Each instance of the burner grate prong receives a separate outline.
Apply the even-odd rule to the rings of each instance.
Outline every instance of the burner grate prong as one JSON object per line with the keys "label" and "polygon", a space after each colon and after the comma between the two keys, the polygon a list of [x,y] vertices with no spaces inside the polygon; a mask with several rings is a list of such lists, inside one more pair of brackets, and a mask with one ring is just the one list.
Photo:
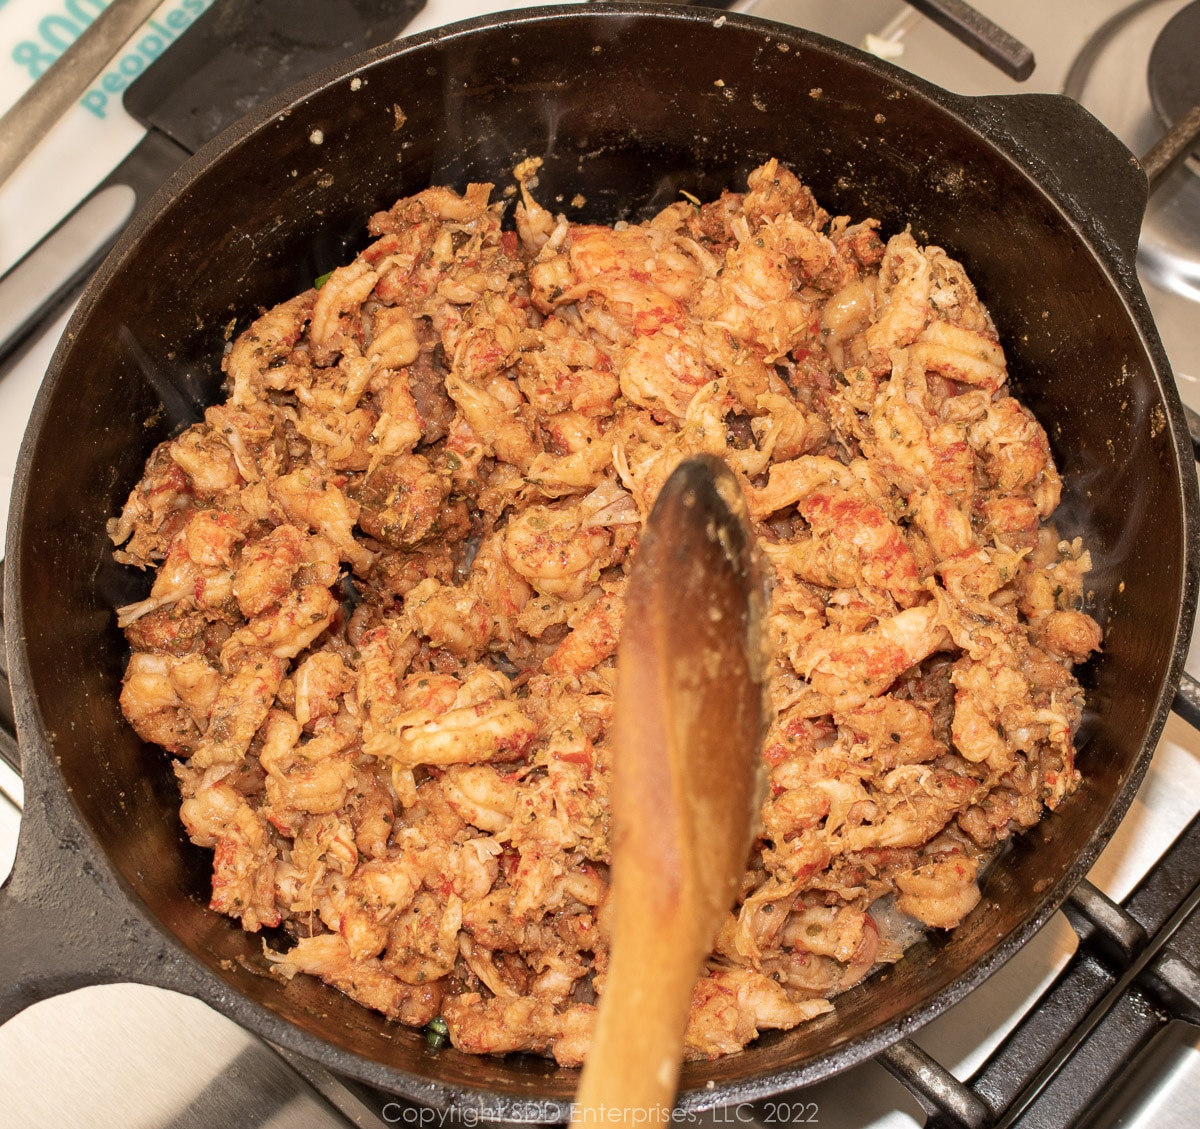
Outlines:
{"label": "burner grate prong", "polygon": [[1089,947],[1119,973],[1129,967],[1148,942],[1147,933],[1141,924],[1087,880],[1082,880],[1063,906],[1064,913],[1079,938],[1081,944]]}
{"label": "burner grate prong", "polygon": [[980,1097],[910,1039],[904,1038],[878,1055],[878,1061],[909,1090],[929,1116],[925,1129],[989,1129],[994,1123],[994,1113]]}
{"label": "burner grate prong", "polygon": [[1140,986],[1173,1014],[1200,1025],[1200,974],[1189,960],[1177,953],[1167,951],[1154,960],[1144,971],[1139,979]]}

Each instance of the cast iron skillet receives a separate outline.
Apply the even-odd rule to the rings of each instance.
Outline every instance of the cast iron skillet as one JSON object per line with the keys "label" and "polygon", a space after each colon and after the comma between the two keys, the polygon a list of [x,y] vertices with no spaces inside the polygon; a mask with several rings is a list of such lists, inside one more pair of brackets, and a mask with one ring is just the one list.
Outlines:
{"label": "cast iron skillet", "polygon": [[195,994],[254,1031],[339,1071],[426,1103],[518,1115],[533,1098],[546,1119],[564,1118],[577,1074],[531,1056],[480,1058],[429,1052],[419,1034],[393,1025],[307,977],[285,986],[265,973],[260,940],[206,909],[210,855],[184,840],[167,756],[134,737],[116,707],[125,651],[110,608],[144,592],[145,580],[111,563],[104,520],[117,512],[152,446],[190,421],[219,393],[218,359],[229,333],[352,254],[369,213],[432,183],[508,182],[514,157],[542,156],[540,200],[585,221],[643,217],[686,192],[710,198],[773,154],[797,170],[826,206],[941,245],[967,265],[1007,345],[1014,388],[1043,420],[1067,482],[1061,532],[1086,535],[1096,560],[1089,603],[1105,626],[1104,652],[1083,672],[1091,702],[1081,755],[1084,788],[993,867],[980,906],[952,936],[930,936],[888,972],[841,996],[835,1013],[788,1034],[769,1033],[742,1054],[684,1069],[681,1103],[687,1110],[763,1096],[814,1081],[877,1052],[968,993],[1037,931],[1090,866],[1132,799],[1175,695],[1196,604],[1196,478],[1178,396],[1134,272],[1133,257],[1147,185],[1127,150],[1075,104],[1053,96],[960,99],[833,41],[762,21],[689,9],[610,6],[550,9],[479,20],[372,52],[319,77],[209,144],[168,184],[118,245],[82,302],[47,374],[21,454],[8,544],[7,627],[28,798],[14,874],[0,898],[0,1016],[80,984],[129,979]]}

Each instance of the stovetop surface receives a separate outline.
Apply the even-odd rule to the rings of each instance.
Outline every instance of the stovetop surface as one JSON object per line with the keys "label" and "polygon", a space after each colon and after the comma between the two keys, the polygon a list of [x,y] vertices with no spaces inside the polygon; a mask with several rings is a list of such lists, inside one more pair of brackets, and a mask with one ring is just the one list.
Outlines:
{"label": "stovetop surface", "polygon": [[[0,1029],[0,1122],[8,1126],[187,1127],[230,1123],[249,1126],[437,1125],[437,1114],[349,1092],[317,1073],[305,1081],[270,1049],[200,1002],[141,986],[118,985],[88,989],[36,1005]],[[1060,92],[1071,82],[1072,92],[1138,154],[1146,150],[1158,133],[1142,67],[1156,34],[1185,0],[1140,0],[1117,39],[1101,45],[1095,34],[1132,6],[1121,0],[981,0],[975,5],[1033,48],[1039,61],[1032,79],[1020,84],[1005,77],[933,24],[894,0],[745,0],[733,9],[797,25],[861,46],[869,41],[903,67],[961,94]],[[8,268],[105,175],[138,140],[142,131],[113,100],[102,107],[77,106],[0,192],[0,272]],[[971,1075],[1065,966],[1080,942],[1060,913],[1005,966],[961,1003],[916,1033],[914,1041],[961,1079]],[[1124,899],[1200,808],[1200,736],[1172,714],[1138,798],[1088,879],[1116,902]],[[869,1063],[765,1108],[720,1111],[696,1118],[723,1124],[758,1121],[876,1129],[908,1129],[925,1121],[917,1101],[879,1064]],[[29,86],[31,59],[54,50],[53,32],[96,4],[70,0],[0,0],[0,110]],[[1164,286],[1152,260],[1142,279],[1186,402],[1200,410],[1200,331],[1195,300]],[[0,521],[7,525],[7,500],[21,434],[42,373],[65,322],[64,315],[0,385]],[[1192,224],[1200,178],[1186,167],[1149,214],[1143,245],[1178,227],[1200,240]],[[1181,1089],[1151,1087],[1159,1120],[1180,1109],[1178,1093],[1193,1085],[1200,1047],[1191,1026],[1171,1027],[1166,1072]],[[429,0],[409,32],[518,4],[481,0]],[[15,843],[18,809],[0,794],[0,874],[8,872]],[[211,0],[167,0],[157,16],[176,10],[199,14]],[[20,799],[20,783],[0,764],[0,792]],[[1071,69],[1085,46],[1094,56],[1088,67]]]}

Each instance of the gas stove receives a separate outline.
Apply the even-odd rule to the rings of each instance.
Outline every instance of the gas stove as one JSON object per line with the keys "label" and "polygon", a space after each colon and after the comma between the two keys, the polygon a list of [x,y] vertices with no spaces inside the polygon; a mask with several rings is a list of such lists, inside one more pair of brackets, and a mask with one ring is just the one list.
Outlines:
{"label": "gas stove", "polygon": [[[911,1129],[915,1126],[1195,1125],[1200,1117],[1200,921],[1192,912],[1200,895],[1200,733],[1172,714],[1129,815],[1077,894],[1013,959],[960,1003],[881,1057],[822,1084],[766,1102],[688,1117],[718,1124],[814,1124],[841,1129]],[[446,1118],[340,1079],[266,1045],[195,1000],[142,986],[117,985],[84,990],[38,1004],[0,1028],[0,1118],[9,1126],[85,1125],[100,1127],[440,1125]],[[1034,51],[1038,66],[1024,83],[1009,78],[937,25],[898,0],[741,0],[730,9],[800,26],[870,50],[947,89],[969,95],[1029,92],[1066,93],[1086,106],[1138,155],[1147,151],[1183,102],[1200,98],[1188,85],[1200,43],[1200,4],[1183,0],[980,0],[974,5]],[[0,192],[0,273],[10,267],[137,143],[141,131],[115,101],[74,109]],[[1139,254],[1139,271],[1186,404],[1200,412],[1200,161],[1191,158],[1166,176],[1148,208]],[[0,74],[0,110],[30,84],[37,54],[49,55],[103,5],[99,0],[0,0],[0,54],[13,63]],[[5,519],[17,448],[36,389],[65,321],[64,313],[0,380],[0,519]],[[0,760],[0,875],[9,868],[19,819],[20,781]],[[406,34],[517,4],[429,0]],[[160,27],[187,34],[182,14],[198,15],[209,0],[168,0],[155,15]],[[130,42],[108,73],[134,69],[145,35]],[[1194,639],[1189,669],[1200,674],[1200,652]]]}

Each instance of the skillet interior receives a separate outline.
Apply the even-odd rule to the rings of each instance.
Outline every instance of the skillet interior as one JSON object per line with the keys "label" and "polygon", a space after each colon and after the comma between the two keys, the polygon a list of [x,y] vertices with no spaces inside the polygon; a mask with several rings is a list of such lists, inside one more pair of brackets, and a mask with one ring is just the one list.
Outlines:
{"label": "skillet interior", "polygon": [[360,58],[358,69],[314,81],[309,96],[236,129],[192,160],[135,224],[86,296],[49,373],[22,456],[10,543],[23,651],[13,657],[43,731],[23,734],[26,759],[58,765],[79,817],[144,909],[206,969],[199,991],[243,1023],[265,1031],[270,1012],[291,1021],[282,1039],[356,1076],[437,1105],[454,1100],[496,1111],[527,1098],[568,1098],[576,1075],[527,1056],[496,1060],[427,1051],[422,1040],[304,977],[286,987],[262,975],[261,942],[206,909],[211,856],[183,839],[167,756],[140,743],[118,715],[117,693],[126,655],[110,609],[144,591],[144,581],[111,563],[103,523],[118,510],[150,450],[219,396],[218,362],[231,322],[240,330],[260,310],[299,291],[362,244],[365,216],[431,183],[508,182],[514,157],[543,157],[538,199],[581,220],[640,218],[688,191],[702,199],[743,184],[746,173],[770,155],[785,159],[831,211],[880,217],[887,235],[910,223],[918,240],[938,243],[964,262],[1002,332],[1015,390],[1045,423],[1067,484],[1061,530],[1086,534],[1096,559],[1093,606],[1106,625],[1105,652],[1084,672],[1091,699],[1089,739],[1080,759],[1086,785],[1057,814],[1012,848],[991,873],[981,905],[951,937],[923,941],[896,967],[840,998],[836,1012],[789,1034],[767,1036],[739,1056],[685,1068],[683,1104],[696,1108],[800,1085],[865,1057],[947,1006],[1021,945],[1081,877],[1128,804],[1161,727],[1195,600],[1185,549],[1193,490],[1179,464],[1177,400],[1140,294],[1083,241],[1052,198],[956,113],[959,103],[904,75],[817,37],[755,21],[685,10],[641,14],[607,8],[542,10],[508,23],[482,22]]}

